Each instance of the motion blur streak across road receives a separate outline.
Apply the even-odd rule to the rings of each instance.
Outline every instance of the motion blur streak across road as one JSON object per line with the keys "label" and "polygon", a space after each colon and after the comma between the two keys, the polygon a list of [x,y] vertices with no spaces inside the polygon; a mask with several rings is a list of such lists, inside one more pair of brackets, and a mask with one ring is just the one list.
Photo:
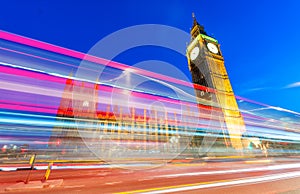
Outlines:
{"label": "motion blur streak across road", "polygon": [[240,179],[230,180],[226,180],[208,182],[204,182],[200,183],[183,185],[167,187],[160,188],[154,189],[134,191],[132,192],[126,192],[129,193],[142,193],[140,192],[147,193],[155,194],[158,193],[165,193],[176,192],[193,190],[207,188],[225,186],[236,185],[254,183],[284,179],[298,177],[300,176],[300,171],[295,171],[297,172],[292,172],[279,174],[275,174],[268,176],[261,176],[257,177]]}
{"label": "motion blur streak across road", "polygon": [[[187,161],[175,161],[159,168],[149,168],[142,170],[131,170],[134,164],[127,165],[125,169],[98,164],[81,164],[82,168],[78,169],[80,165],[75,165],[76,168],[72,169],[72,164],[64,165],[66,169],[61,168],[52,170],[49,180],[63,179],[63,185],[52,188],[45,188],[41,190],[24,189],[21,193],[171,193],[234,193],[252,194],[269,193],[279,193],[287,191],[300,189],[300,160],[293,158],[274,158],[260,160],[254,159],[231,161],[233,160],[205,160],[197,161],[193,160]],[[6,193],[5,189],[18,181],[22,181],[26,178],[28,171],[23,170],[21,171],[0,172],[0,193]],[[46,170],[36,170],[33,171],[31,180],[40,180]],[[91,169],[86,166],[96,167]],[[136,164],[140,166],[146,164]]]}

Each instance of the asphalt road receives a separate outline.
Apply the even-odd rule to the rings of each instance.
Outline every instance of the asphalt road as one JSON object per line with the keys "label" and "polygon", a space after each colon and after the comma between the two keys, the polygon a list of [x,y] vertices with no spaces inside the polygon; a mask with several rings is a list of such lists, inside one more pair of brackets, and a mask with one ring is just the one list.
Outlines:
{"label": "asphalt road", "polygon": [[[162,166],[148,166],[144,169],[136,170],[136,166],[132,165],[120,168],[98,165],[95,169],[93,164],[81,164],[82,168],[91,167],[84,169],[53,169],[49,177],[49,181],[54,180],[64,180],[61,185],[50,188],[31,188],[22,183],[28,175],[29,170],[5,171],[0,172],[0,193],[80,193],[206,193],[210,194],[231,193],[255,194],[266,193],[300,193],[300,159],[294,159],[290,160],[285,158],[280,159],[266,159],[230,161],[196,161],[198,162],[190,161],[170,163]],[[31,182],[42,184],[37,182],[44,176],[46,170],[34,170],[31,174]],[[12,187],[19,182],[25,186],[20,190],[7,191],[4,189]],[[70,167],[75,164],[63,164]]]}

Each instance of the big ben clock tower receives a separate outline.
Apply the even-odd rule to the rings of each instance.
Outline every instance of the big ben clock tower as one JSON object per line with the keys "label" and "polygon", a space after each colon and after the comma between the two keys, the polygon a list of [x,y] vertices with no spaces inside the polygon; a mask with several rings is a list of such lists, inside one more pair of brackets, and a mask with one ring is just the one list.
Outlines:
{"label": "big ben clock tower", "polygon": [[195,91],[198,104],[208,104],[217,107],[218,111],[217,110],[218,117],[224,117],[221,119],[226,124],[226,128],[230,139],[230,145],[235,149],[241,152],[243,148],[241,140],[241,135],[245,130],[244,120],[239,110],[224,63],[224,59],[222,55],[218,41],[212,37],[208,36],[204,29],[204,27],[199,24],[193,13],[193,26],[191,30],[191,41],[187,48],[187,56],[189,67],[195,87]]}

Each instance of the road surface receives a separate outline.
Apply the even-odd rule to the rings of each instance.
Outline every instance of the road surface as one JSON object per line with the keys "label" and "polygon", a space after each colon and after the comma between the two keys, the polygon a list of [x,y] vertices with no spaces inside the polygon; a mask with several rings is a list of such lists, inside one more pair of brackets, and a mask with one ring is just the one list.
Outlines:
{"label": "road surface", "polygon": [[[27,188],[25,184],[23,190],[18,190],[6,191],[5,189],[10,188],[19,183],[25,180],[29,172],[28,170],[22,170],[4,171],[0,172],[0,193],[83,193],[205,193],[209,194],[230,193],[256,194],[265,193],[300,193],[300,159],[275,158],[260,158],[262,159],[240,160],[200,160],[196,161],[192,160],[182,162],[178,161],[161,166],[155,166],[137,170],[135,164],[126,165],[120,168],[114,166],[99,164],[65,164],[58,166],[52,170],[48,180],[63,180],[62,184],[51,188]],[[33,170],[30,177],[31,182],[36,182],[44,176],[46,170]],[[2,165],[2,169],[6,170],[13,169],[16,165]],[[46,168],[45,165],[37,169]]]}

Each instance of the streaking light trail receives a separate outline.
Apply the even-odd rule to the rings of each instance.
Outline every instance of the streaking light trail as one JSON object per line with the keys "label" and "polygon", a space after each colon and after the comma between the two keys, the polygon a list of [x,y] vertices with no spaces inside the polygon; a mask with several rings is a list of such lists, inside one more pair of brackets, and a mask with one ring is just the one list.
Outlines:
{"label": "streaking light trail", "polygon": [[[110,159],[112,155],[119,159],[127,159],[140,157],[144,160],[148,158],[176,157],[180,153],[197,157],[208,152],[217,156],[231,154],[229,137],[235,137],[231,136],[224,125],[221,107],[217,104],[195,98],[194,90],[207,90],[212,93],[217,92],[212,89],[168,76],[96,57],[6,32],[0,30],[0,88],[1,94],[0,103],[1,107],[0,118],[0,146],[4,148],[3,155],[17,146],[22,146],[26,145],[37,152],[43,157],[59,157],[75,157],[84,158],[99,153],[104,153],[101,157]],[[248,130],[242,135],[245,154],[252,157],[257,155],[261,156],[289,154],[298,154],[299,150],[300,134],[299,113],[259,103],[240,97],[236,96]],[[83,79],[75,76],[75,72],[82,60],[86,61],[91,65],[83,69],[87,72],[96,72],[93,65],[101,66],[106,69],[98,80]],[[12,148],[7,149],[8,144],[12,144]]]}

